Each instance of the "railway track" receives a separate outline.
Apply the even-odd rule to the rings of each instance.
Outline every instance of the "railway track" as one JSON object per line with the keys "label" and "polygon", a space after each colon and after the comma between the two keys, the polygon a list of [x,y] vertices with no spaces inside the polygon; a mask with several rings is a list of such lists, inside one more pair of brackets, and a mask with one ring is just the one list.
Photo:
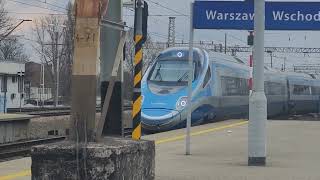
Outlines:
{"label": "railway track", "polygon": [[[71,108],[69,107],[55,107],[57,108],[51,107],[33,107],[31,108],[22,108],[20,111],[20,108],[10,108],[8,109],[8,113],[16,113],[21,114],[19,113],[25,114],[43,116],[57,116],[66,115],[70,115],[71,111]],[[96,109],[97,112],[100,112],[102,108],[98,107]]]}
{"label": "railway track", "polygon": [[24,157],[30,155],[31,148],[32,146],[46,144],[61,141],[65,139],[64,135],[60,137],[57,137],[49,138],[34,140],[17,142],[6,144],[0,144],[0,161],[3,161],[17,157]]}
{"label": "railway track", "polygon": [[[24,108],[20,110],[19,108],[12,108],[8,109],[8,113],[20,113],[39,116],[45,117],[54,116],[70,115],[71,111],[70,107],[59,107],[57,108]],[[125,106],[127,105],[123,106],[123,111],[128,111],[132,109],[132,106]],[[97,106],[96,111],[97,112],[101,112],[101,108]]]}

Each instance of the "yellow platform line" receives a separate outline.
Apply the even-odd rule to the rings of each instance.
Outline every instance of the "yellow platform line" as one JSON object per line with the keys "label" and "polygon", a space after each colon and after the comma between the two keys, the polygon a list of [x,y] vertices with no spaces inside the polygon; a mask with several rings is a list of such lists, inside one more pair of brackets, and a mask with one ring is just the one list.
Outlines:
{"label": "yellow platform line", "polygon": [[[243,120],[240,122],[234,123],[226,125],[208,129],[198,131],[194,132],[191,133],[191,136],[197,136],[214,132],[219,131],[226,129],[240,126],[244,125],[248,123],[248,121]],[[22,177],[31,176],[31,172],[30,170],[26,170],[13,174],[4,176],[0,176],[0,180],[13,180],[17,178]],[[185,135],[180,135],[172,137],[156,140],[155,143],[157,145],[176,141],[183,140],[185,139]]]}
{"label": "yellow platform line", "polygon": [[17,173],[4,176],[0,176],[0,180],[12,180],[17,178],[31,176],[31,170],[24,170],[26,171],[22,171]]}
{"label": "yellow platform line", "polygon": [[[197,136],[205,134],[222,130],[235,127],[244,125],[248,123],[248,121],[242,120],[242,121],[237,123],[233,123],[231,124],[218,127],[208,129],[194,132],[191,133],[191,136]],[[172,142],[176,141],[183,140],[185,139],[186,135],[178,135],[173,137],[161,139],[160,140],[156,140],[155,143],[156,145],[165,143]]]}

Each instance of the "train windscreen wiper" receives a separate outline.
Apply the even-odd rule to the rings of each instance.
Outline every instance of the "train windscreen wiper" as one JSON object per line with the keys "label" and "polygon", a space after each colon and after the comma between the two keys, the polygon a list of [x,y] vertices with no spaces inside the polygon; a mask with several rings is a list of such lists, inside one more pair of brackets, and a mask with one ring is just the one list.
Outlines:
{"label": "train windscreen wiper", "polygon": [[177,81],[177,82],[181,82],[184,78],[189,77],[187,76],[189,72],[187,70]]}
{"label": "train windscreen wiper", "polygon": [[160,72],[161,66],[160,64],[158,68],[154,79],[156,79],[159,75],[160,80],[159,78],[160,83],[162,80],[163,82],[162,77]]}

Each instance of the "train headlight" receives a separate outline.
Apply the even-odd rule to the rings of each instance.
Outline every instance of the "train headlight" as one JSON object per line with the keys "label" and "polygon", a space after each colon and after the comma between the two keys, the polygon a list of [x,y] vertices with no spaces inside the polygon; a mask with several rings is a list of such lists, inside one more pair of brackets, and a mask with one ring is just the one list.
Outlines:
{"label": "train headlight", "polygon": [[188,97],[184,96],[182,98],[181,96],[177,102],[176,107],[177,110],[181,110],[185,108],[186,107],[188,103],[187,98]]}

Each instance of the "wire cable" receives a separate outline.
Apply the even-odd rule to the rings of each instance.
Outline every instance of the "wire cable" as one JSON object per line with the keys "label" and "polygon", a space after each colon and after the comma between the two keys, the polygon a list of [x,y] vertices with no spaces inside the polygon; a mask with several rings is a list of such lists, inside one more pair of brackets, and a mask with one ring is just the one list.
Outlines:
{"label": "wire cable", "polygon": [[32,14],[37,15],[48,15],[61,16],[65,16],[68,14],[60,13],[45,13],[37,12],[39,13],[35,12],[18,12],[10,11],[6,13],[11,14],[29,14],[34,15]]}
{"label": "wire cable", "polygon": [[9,2],[13,2],[21,4],[32,7],[35,7],[48,10],[62,13],[65,13],[65,11],[56,10],[46,7],[36,5],[23,2],[15,0],[8,0]]}
{"label": "wire cable", "polygon": [[32,0],[34,1],[41,2],[41,3],[49,5],[53,7],[58,8],[65,10],[68,10],[64,7],[60,6],[50,3],[46,1],[44,2],[41,0]]}
{"label": "wire cable", "polygon": [[159,6],[160,7],[164,8],[168,10],[176,13],[189,18],[191,17],[187,15],[180,12],[169,7],[163,5],[159,3],[152,0],[146,0],[148,1]]}

